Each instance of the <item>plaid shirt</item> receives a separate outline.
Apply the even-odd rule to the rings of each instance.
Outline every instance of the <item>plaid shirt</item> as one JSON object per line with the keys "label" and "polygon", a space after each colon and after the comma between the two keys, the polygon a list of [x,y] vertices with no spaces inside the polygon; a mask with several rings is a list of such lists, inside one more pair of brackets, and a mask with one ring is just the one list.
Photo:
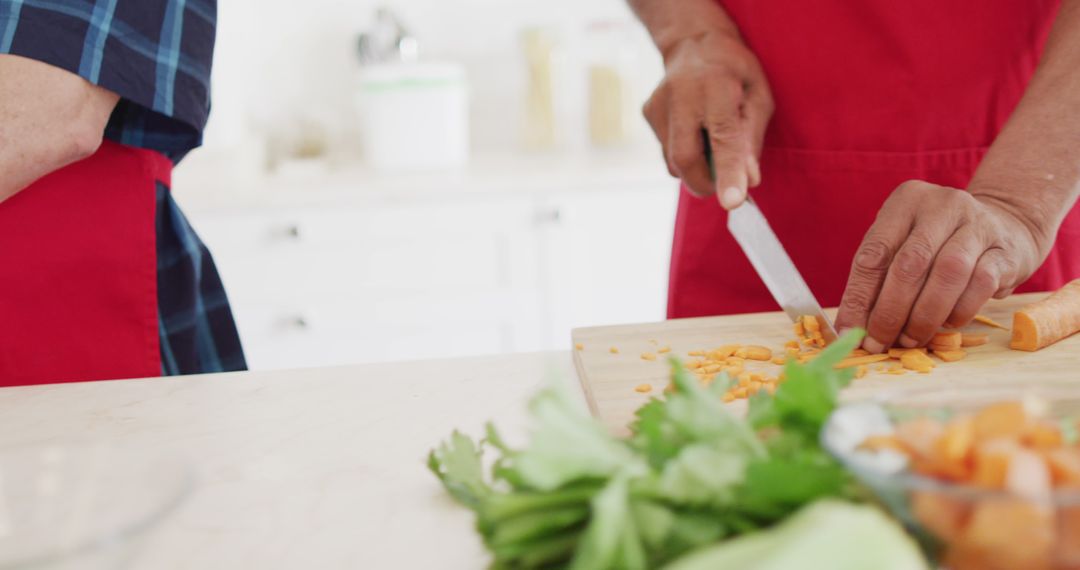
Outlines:
{"label": "plaid shirt", "polygon": [[44,62],[79,75],[92,83],[119,94],[123,98],[113,115],[106,132],[106,137],[120,143],[159,151],[176,161],[200,144],[210,107],[209,86],[216,25],[216,0],[0,0],[0,53],[14,54]]}
{"label": "plaid shirt", "polygon": [[[0,0],[0,54],[11,54],[41,61],[78,75],[121,96],[104,135],[117,143],[159,151],[177,162],[189,151],[199,146],[210,108],[209,88],[216,19],[216,0]],[[163,184],[156,187],[156,215],[158,301],[163,375],[241,370],[247,367],[229,304],[211,255],[187,221]]]}

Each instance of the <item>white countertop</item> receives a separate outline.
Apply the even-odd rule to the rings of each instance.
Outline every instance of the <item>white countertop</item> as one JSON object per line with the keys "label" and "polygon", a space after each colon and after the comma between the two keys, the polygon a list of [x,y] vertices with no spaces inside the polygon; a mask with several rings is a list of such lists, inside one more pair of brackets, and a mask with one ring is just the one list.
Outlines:
{"label": "white countertop", "polygon": [[0,447],[37,442],[98,439],[125,445],[175,449],[191,458],[199,479],[197,490],[149,541],[134,567],[158,570],[238,568],[406,568],[475,569],[485,567],[488,559],[474,530],[471,512],[453,503],[424,464],[427,452],[457,428],[476,436],[491,419],[516,442],[522,437],[527,399],[554,375],[574,379],[569,353],[539,353],[457,360],[368,365],[353,367],[167,378],[0,389]]}
{"label": "white countertop", "polygon": [[455,199],[465,196],[531,196],[562,192],[603,191],[647,187],[666,192],[675,192],[679,182],[668,174],[659,146],[650,144],[625,149],[568,151],[536,153],[509,150],[476,153],[465,168],[452,171],[400,174],[378,172],[360,163],[340,158],[295,162],[274,174],[256,174],[255,166],[216,151],[204,149],[195,151],[177,169],[173,177],[173,190],[178,202],[189,212],[240,210],[262,207],[288,207],[338,205],[407,200]]}

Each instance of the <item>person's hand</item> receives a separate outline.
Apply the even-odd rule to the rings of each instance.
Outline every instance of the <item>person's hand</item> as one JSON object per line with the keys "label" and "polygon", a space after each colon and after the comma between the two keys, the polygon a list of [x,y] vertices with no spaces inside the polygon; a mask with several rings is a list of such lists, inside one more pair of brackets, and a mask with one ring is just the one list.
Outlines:
{"label": "person's hand", "polygon": [[1007,296],[1038,268],[1050,247],[1035,224],[1007,203],[994,198],[918,181],[911,181],[900,185],[886,201],[856,254],[836,322],[838,331],[861,326],[869,332],[862,347],[875,354],[895,344],[908,348],[924,345],[942,326],[953,328],[968,324],[987,300]]}
{"label": "person's hand", "polygon": [[[644,114],[662,145],[669,172],[683,181],[692,193],[702,197],[717,194],[724,209],[734,209],[745,200],[748,188],[761,182],[758,161],[765,131],[773,110],[773,102],[765,76],[758,61],[735,32],[718,32],[683,39],[665,53],[666,76],[644,107]],[[711,176],[705,149],[706,132],[711,146],[715,180]]]}
{"label": "person's hand", "polygon": [[75,74],[35,60],[9,55],[0,55],[0,203],[47,174],[91,155],[100,147],[109,117],[119,98],[116,94],[91,84]]}

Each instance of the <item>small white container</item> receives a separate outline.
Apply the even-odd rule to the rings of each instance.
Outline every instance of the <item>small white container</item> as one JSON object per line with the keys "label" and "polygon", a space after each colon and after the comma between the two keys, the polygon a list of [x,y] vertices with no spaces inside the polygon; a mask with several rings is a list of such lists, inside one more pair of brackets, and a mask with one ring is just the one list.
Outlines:
{"label": "small white container", "polygon": [[376,169],[389,172],[416,172],[454,169],[465,165],[469,155],[468,91],[464,68],[458,64],[440,63],[394,63],[365,66],[361,71],[357,101],[364,151],[369,162]]}

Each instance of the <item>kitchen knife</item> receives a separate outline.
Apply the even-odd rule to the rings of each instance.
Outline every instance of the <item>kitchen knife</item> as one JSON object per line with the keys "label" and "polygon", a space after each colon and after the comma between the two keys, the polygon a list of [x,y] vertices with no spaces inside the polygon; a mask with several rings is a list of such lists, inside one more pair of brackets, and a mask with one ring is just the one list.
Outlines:
{"label": "kitchen knife", "polygon": [[836,331],[760,210],[748,195],[745,203],[728,213],[728,228],[737,241],[776,301],[792,320],[796,321],[807,314],[814,317],[820,322],[822,334],[826,342],[831,342],[837,338]]}
{"label": "kitchen knife", "polygon": [[[733,235],[776,301],[794,322],[808,315],[814,317],[819,323],[823,338],[828,344],[837,339],[837,334],[832,323],[823,310],[758,207],[748,195],[745,203],[728,214],[728,229]],[[703,145],[711,178],[715,181],[715,173],[710,136],[706,130],[701,130]]]}

